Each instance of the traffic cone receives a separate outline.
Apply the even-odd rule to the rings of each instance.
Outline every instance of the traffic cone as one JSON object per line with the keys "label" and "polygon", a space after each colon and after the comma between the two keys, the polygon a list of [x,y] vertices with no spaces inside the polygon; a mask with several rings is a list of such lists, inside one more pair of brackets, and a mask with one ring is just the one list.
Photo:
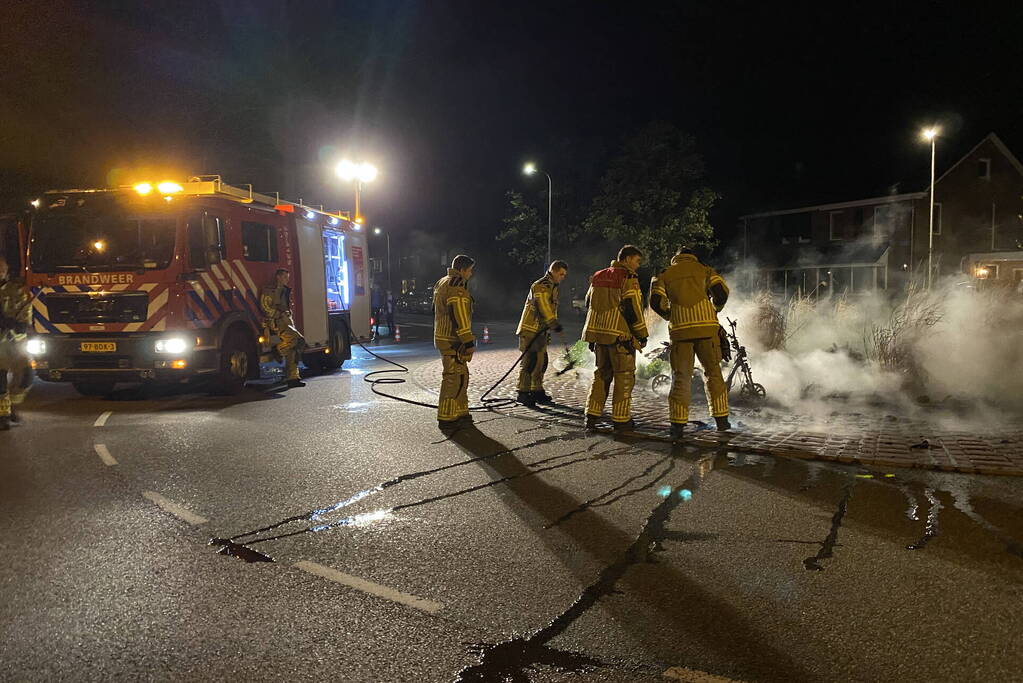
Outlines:
{"label": "traffic cone", "polygon": [[491,343],[488,326],[484,326],[483,336],[482,343],[487,344]]}
{"label": "traffic cone", "polygon": [[395,326],[394,337],[394,341],[397,342],[401,342],[400,327],[401,326],[397,325]]}

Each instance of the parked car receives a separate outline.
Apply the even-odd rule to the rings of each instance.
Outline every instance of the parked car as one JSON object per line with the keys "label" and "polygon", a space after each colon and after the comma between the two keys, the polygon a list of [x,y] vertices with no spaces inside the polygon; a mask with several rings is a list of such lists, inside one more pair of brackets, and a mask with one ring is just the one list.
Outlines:
{"label": "parked car", "polygon": [[396,304],[397,311],[401,313],[428,314],[433,312],[432,292],[411,292],[398,297]]}

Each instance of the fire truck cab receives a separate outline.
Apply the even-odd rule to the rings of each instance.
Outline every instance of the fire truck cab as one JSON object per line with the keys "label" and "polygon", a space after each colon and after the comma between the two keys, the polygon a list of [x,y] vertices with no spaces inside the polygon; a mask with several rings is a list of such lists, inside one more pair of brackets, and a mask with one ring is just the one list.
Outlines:
{"label": "fire truck cab", "polygon": [[306,340],[303,362],[318,371],[335,371],[351,354],[350,340],[369,338],[370,316],[366,239],[361,226],[340,213],[330,213],[227,185],[217,176],[200,176],[183,183],[145,183],[116,189],[51,191],[43,196],[29,221],[26,278],[33,296],[34,332],[28,347],[37,376],[46,381],[71,382],[84,395],[106,395],[117,382],[183,382],[204,376],[216,392],[230,394],[240,392],[246,381],[260,377],[260,364],[274,360],[274,338],[265,330],[260,292],[273,283],[278,269],[289,270],[293,319]]}

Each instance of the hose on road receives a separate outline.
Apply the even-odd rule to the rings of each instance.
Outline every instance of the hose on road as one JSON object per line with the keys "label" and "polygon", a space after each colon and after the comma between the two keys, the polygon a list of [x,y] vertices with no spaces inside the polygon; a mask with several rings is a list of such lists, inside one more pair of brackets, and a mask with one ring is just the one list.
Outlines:
{"label": "hose on road", "polygon": [[[378,385],[402,384],[408,381],[403,377],[383,376],[393,373],[405,374],[410,372],[409,368],[400,363],[379,354],[369,349],[361,342],[353,337],[352,341],[372,356],[391,365],[396,368],[374,371],[364,375],[364,381],[371,384],[371,390],[376,394],[390,399],[428,408],[437,409],[439,405],[406,398],[383,392]],[[480,398],[480,405],[470,406],[469,411],[485,411],[510,406],[516,403],[515,399],[509,398],[487,398],[515,369],[529,350],[535,340],[542,334],[548,332],[545,325],[536,333],[527,346],[499,380],[489,387]]]}

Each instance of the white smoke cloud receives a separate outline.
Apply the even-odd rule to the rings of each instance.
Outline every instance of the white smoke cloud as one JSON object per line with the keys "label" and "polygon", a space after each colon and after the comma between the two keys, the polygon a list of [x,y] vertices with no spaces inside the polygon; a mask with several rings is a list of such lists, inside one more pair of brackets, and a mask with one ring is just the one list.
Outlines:
{"label": "white smoke cloud", "polygon": [[[763,295],[741,289],[745,279],[733,272],[727,276],[733,292],[719,319],[727,328],[727,317],[736,321],[739,340],[748,350],[754,380],[766,388],[769,406],[812,417],[869,405],[907,417],[933,413],[936,405],[947,409],[945,418],[976,425],[977,421],[1004,423],[1009,414],[1023,411],[1023,297],[1009,290],[977,287],[963,276],[942,279],[931,293],[918,290],[910,297],[910,319],[924,311],[940,318],[934,325],[905,326],[896,335],[896,345],[912,367],[891,368],[878,361],[873,337],[875,329],[892,329],[893,315],[906,308],[906,292],[878,291],[782,302],[780,294],[771,300],[788,325],[783,349],[764,349],[756,331]],[[651,315],[651,345],[667,340],[666,324]],[[739,385],[733,385],[733,399]]]}

